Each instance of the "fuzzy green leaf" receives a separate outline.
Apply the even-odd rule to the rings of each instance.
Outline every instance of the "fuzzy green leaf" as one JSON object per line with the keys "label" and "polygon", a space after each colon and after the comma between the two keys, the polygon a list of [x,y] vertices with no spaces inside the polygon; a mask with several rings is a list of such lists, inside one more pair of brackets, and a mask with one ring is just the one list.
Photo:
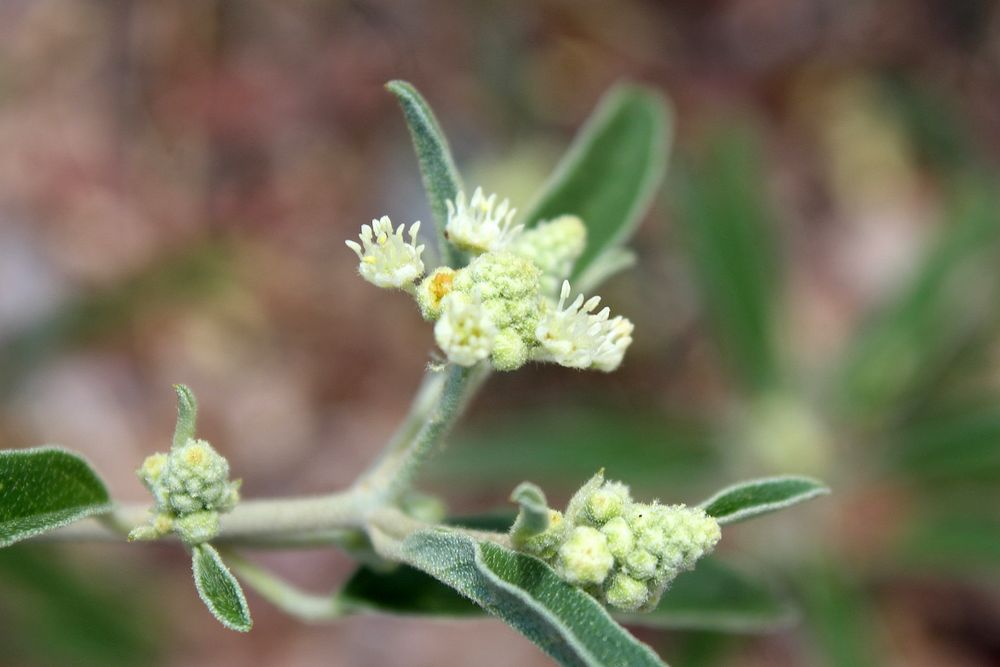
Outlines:
{"label": "fuzzy green leaf", "polygon": [[791,506],[829,492],[829,488],[817,481],[806,477],[788,476],[781,476],[742,482],[722,490],[701,504],[705,511],[723,525],[742,521]]}
{"label": "fuzzy green leaf", "polygon": [[[623,84],[615,87],[604,96],[521,221],[529,226],[565,214],[577,215],[584,221],[588,232],[587,246],[574,271],[574,277],[580,278],[604,253],[613,252],[629,238],[646,212],[663,177],[671,134],[670,116],[666,102],[657,92],[640,86]],[[585,277],[580,288],[590,288],[596,280]]]}
{"label": "fuzzy green leaf", "polygon": [[210,544],[205,543],[192,547],[192,566],[195,583],[200,597],[214,616],[227,628],[241,632],[248,632],[253,625],[246,599],[238,582],[223,562],[220,555]]}
{"label": "fuzzy green leaf", "polygon": [[48,447],[0,451],[0,548],[89,516],[110,511],[111,505],[107,490],[102,482],[84,459],[76,454],[60,448]]}
{"label": "fuzzy green leaf", "polygon": [[426,530],[413,533],[402,542],[401,555],[409,564],[424,571],[452,587],[516,629],[564,666],[613,667],[664,667],[664,663],[647,647],[618,625],[596,600],[581,590],[563,581],[542,561],[488,542],[482,542],[454,532]]}
{"label": "fuzzy green leaf", "polygon": [[766,585],[711,558],[702,558],[694,570],[681,574],[670,586],[655,609],[645,613],[615,614],[625,624],[658,628],[736,632],[764,632],[786,627],[795,620],[797,615],[793,607],[779,597]]}
{"label": "fuzzy green leaf", "polygon": [[457,252],[446,240],[445,229],[448,219],[446,202],[454,199],[463,188],[462,181],[454,162],[447,140],[430,107],[417,90],[408,82],[396,80],[388,83],[386,87],[397,99],[401,107],[413,141],[424,185],[436,224],[437,245],[442,263],[455,267],[460,265],[460,258]]}
{"label": "fuzzy green leaf", "polygon": [[198,404],[193,392],[185,385],[179,384],[174,386],[178,402],[177,419],[172,443],[174,448],[182,447],[188,440],[195,438]]}

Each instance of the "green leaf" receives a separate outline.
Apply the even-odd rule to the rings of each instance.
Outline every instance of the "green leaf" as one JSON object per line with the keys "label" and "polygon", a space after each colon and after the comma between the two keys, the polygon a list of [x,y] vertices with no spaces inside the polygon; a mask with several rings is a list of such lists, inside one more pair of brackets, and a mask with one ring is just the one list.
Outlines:
{"label": "green leaf", "polygon": [[196,398],[191,390],[186,385],[178,384],[174,386],[178,401],[178,411],[175,429],[172,442],[174,449],[183,446],[188,440],[195,438],[198,405]]}
{"label": "green leaf", "polygon": [[1000,513],[994,511],[991,515],[981,507],[960,512],[938,512],[913,518],[902,531],[903,536],[896,548],[897,563],[923,569],[929,569],[963,575],[986,572],[994,573],[1000,570]]}
{"label": "green leaf", "polygon": [[774,330],[774,308],[777,294],[776,257],[773,219],[765,204],[760,152],[752,135],[743,130],[729,130],[711,138],[702,159],[689,161],[672,179],[673,195],[677,203],[680,223],[702,300],[723,358],[744,389],[757,392],[773,387],[779,379],[780,372]]}
{"label": "green leaf", "polygon": [[787,627],[797,619],[797,613],[791,605],[777,596],[768,586],[728,567],[712,558],[702,558],[694,570],[681,574],[671,585],[655,609],[645,613],[616,614],[616,618],[626,624],[658,628],[710,630],[730,632],[764,632]]}
{"label": "green leaf", "polygon": [[830,492],[827,486],[811,478],[792,476],[780,476],[742,482],[722,490],[701,504],[705,511],[722,525],[739,522],[794,505]]}
{"label": "green leaf", "polygon": [[423,572],[406,565],[401,565],[388,572],[379,572],[366,566],[358,568],[345,585],[338,595],[345,608],[351,611],[380,611],[393,614],[416,615],[436,615],[454,617],[479,616],[484,613],[481,608],[449,587]]}
{"label": "green leaf", "polygon": [[429,105],[414,87],[408,82],[396,80],[388,83],[386,87],[397,99],[401,107],[412,138],[424,185],[436,224],[438,250],[442,262],[453,267],[461,265],[461,259],[457,251],[446,241],[445,230],[448,218],[446,202],[454,199],[463,188],[462,180],[455,166],[448,143]]}
{"label": "green leaf", "polygon": [[564,666],[615,667],[663,667],[663,663],[651,650],[618,625],[594,598],[562,580],[542,561],[494,544],[451,532],[426,530],[411,534],[401,544],[401,556],[411,565],[426,572],[455,589],[516,629]]}
{"label": "green leaf", "polygon": [[[606,94],[522,219],[528,226],[565,214],[578,215],[589,230],[587,246],[574,271],[574,277],[579,278],[600,257],[626,242],[646,212],[662,179],[666,163],[671,131],[670,116],[666,102],[657,92],[641,86],[620,84]],[[579,287],[588,290],[592,284]]]}
{"label": "green leaf", "polygon": [[227,628],[241,632],[248,632],[252,626],[252,621],[247,603],[240,585],[223,562],[218,552],[209,544],[205,543],[192,547],[192,565],[195,583],[200,597],[214,616]]}
{"label": "green leaf", "polygon": [[877,611],[873,607],[874,602],[860,585],[848,577],[842,564],[829,563],[805,568],[799,577],[799,589],[802,596],[807,630],[813,637],[824,658],[821,663],[827,667],[875,667],[886,663],[876,657],[877,649],[875,630],[878,626],[875,621]]}
{"label": "green leaf", "polygon": [[82,566],[76,551],[72,560],[63,557],[53,545],[23,544],[0,552],[0,617],[3,629],[1,659],[4,665],[72,665],[76,667],[127,667],[158,664],[161,645],[168,635],[168,618],[162,618],[155,604],[156,588],[141,580],[149,574],[117,558]]}
{"label": "green leaf", "polygon": [[685,489],[692,490],[707,479],[717,463],[717,450],[712,447],[711,434],[703,424],[687,419],[673,419],[658,411],[596,404],[572,407],[524,409],[501,418],[485,416],[451,436],[452,445],[441,454],[427,473],[430,479],[451,491],[488,488],[506,491],[524,479],[524,471],[530,468],[532,480],[544,488],[569,490],[568,481],[588,477],[604,466],[610,478],[627,480],[634,490],[655,493],[668,486],[680,497]]}
{"label": "green leaf", "polygon": [[937,388],[940,373],[951,365],[957,353],[972,334],[996,319],[998,283],[995,269],[1000,248],[1000,223],[996,217],[997,199],[993,182],[972,180],[964,183],[952,194],[947,223],[904,288],[873,314],[849,347],[836,377],[840,401],[850,410],[867,415],[886,414],[895,409],[903,399]]}
{"label": "green leaf", "polygon": [[978,400],[972,403],[948,406],[926,411],[909,419],[893,436],[895,446],[888,451],[889,464],[897,472],[908,478],[938,483],[949,480],[964,485],[976,480],[994,485],[1000,478],[1000,399],[991,396],[985,400]]}
{"label": "green leaf", "polygon": [[89,516],[110,511],[111,505],[106,488],[87,462],[79,455],[57,447],[40,447],[28,449],[0,451],[0,548]]}

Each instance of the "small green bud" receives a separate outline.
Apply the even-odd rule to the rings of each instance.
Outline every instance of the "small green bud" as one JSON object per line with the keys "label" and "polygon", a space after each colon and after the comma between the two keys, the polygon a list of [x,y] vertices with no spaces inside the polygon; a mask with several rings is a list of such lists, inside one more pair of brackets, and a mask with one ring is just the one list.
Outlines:
{"label": "small green bud", "polygon": [[576,526],[558,551],[557,562],[557,570],[562,578],[571,583],[578,585],[599,585],[603,583],[614,564],[614,558],[609,549],[607,539],[600,531],[588,526]]}
{"label": "small green bud", "polygon": [[494,340],[491,361],[494,368],[500,371],[510,371],[518,369],[526,363],[528,356],[528,348],[523,339],[513,330],[508,329],[498,333]]}
{"label": "small green bud", "polygon": [[642,549],[635,549],[625,557],[625,566],[629,575],[636,579],[642,580],[646,580],[654,577],[657,573],[658,559],[651,553]]}
{"label": "small green bud", "polygon": [[622,573],[616,573],[612,578],[605,594],[605,598],[608,604],[624,611],[637,611],[645,605],[649,597],[649,591],[646,584]]}
{"label": "small green bud", "polygon": [[549,509],[547,525],[544,531],[537,533],[523,532],[516,521],[511,531],[511,539],[517,549],[546,560],[550,560],[556,556],[558,548],[563,541],[568,527],[561,512]]}
{"label": "small green bud", "polygon": [[530,261],[541,269],[542,273],[541,283],[544,295],[555,297],[563,280],[569,277],[577,260],[585,250],[587,233],[584,223],[576,216],[564,215],[547,222],[543,222],[524,232],[514,240],[510,247],[511,252]]}
{"label": "small green bud", "polygon": [[595,491],[588,500],[586,506],[586,512],[589,519],[597,524],[602,524],[621,514],[625,503],[628,499],[628,489],[622,485],[613,485],[605,484],[605,486]]}
{"label": "small green bud", "polygon": [[615,517],[602,526],[601,531],[607,537],[609,548],[616,559],[620,561],[625,559],[628,554],[633,551],[635,543],[634,534],[623,517]]}
{"label": "small green bud", "polygon": [[422,315],[428,321],[436,320],[441,315],[442,300],[451,292],[456,271],[449,267],[439,267],[422,281],[416,290],[416,299]]}
{"label": "small green bud", "polygon": [[148,489],[152,490],[160,480],[164,468],[168,460],[167,454],[163,453],[156,453],[146,458],[141,467],[137,470],[137,474],[142,482]]}
{"label": "small green bud", "polygon": [[470,264],[457,274],[453,282],[453,290],[470,295],[477,294],[494,325],[500,330],[513,329],[526,342],[534,342],[534,332],[538,322],[540,294],[540,270],[531,262],[507,252],[487,252],[473,260]]}
{"label": "small green bud", "polygon": [[208,442],[203,440],[189,440],[184,446],[173,450],[170,454],[159,484],[167,490],[167,501],[169,508],[178,514],[188,514],[202,509],[226,511],[231,510],[238,497],[235,483],[229,481],[229,465],[225,458],[218,454]]}
{"label": "small green bud", "polygon": [[173,523],[174,530],[182,541],[190,545],[198,544],[209,541],[219,534],[219,513],[214,511],[199,511],[176,518]]}

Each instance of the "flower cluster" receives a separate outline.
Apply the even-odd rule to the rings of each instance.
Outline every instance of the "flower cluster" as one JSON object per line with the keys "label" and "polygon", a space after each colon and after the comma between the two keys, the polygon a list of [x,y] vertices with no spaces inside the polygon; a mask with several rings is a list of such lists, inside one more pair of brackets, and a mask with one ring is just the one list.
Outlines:
{"label": "flower cluster", "polygon": [[462,192],[449,202],[445,237],[462,252],[468,263],[464,266],[438,268],[419,281],[425,269],[421,257],[425,246],[417,244],[418,222],[410,226],[409,243],[403,237],[404,225],[395,228],[386,216],[362,228],[361,245],[351,240],[346,243],[359,256],[361,276],[378,286],[404,289],[414,295],[425,319],[434,322],[435,340],[450,362],[468,367],[487,359],[498,370],[515,370],[530,360],[550,362],[573,368],[612,371],[619,366],[631,341],[632,323],[623,317],[611,317],[608,307],[594,313],[601,299],[579,296],[567,306],[570,290],[567,280],[586,245],[586,228],[578,217],[566,215],[541,222],[529,230],[513,225],[515,211],[505,199],[498,204],[496,195],[485,196],[478,187],[469,201]]}
{"label": "flower cluster", "polygon": [[154,513],[150,523],[135,528],[129,535],[129,540],[145,540],[156,539],[174,531],[187,544],[196,544],[210,540],[219,533],[219,514],[232,510],[238,502],[240,481],[229,481],[229,463],[207,441],[193,438],[196,405],[193,395],[186,387],[178,385],[179,410],[178,425],[173,447],[169,453],[157,453],[148,457],[136,472],[155,499]]}
{"label": "flower cluster", "polygon": [[520,515],[511,532],[511,538],[516,548],[549,562],[563,579],[586,590],[610,606],[626,611],[649,609],[655,606],[669,583],[681,572],[692,569],[699,558],[713,550],[721,536],[719,523],[699,508],[633,502],[627,485],[616,482],[606,482],[600,472],[573,496],[564,515],[551,509],[546,528],[535,533],[523,529],[528,522]]}

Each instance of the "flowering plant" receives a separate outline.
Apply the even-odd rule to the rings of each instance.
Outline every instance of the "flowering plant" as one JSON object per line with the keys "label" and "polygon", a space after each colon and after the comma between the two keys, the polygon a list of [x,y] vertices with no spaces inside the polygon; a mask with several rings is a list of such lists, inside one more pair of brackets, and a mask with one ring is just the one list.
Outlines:
{"label": "flowering plant", "polygon": [[[393,609],[383,582],[405,581],[438,602],[425,610],[415,600],[403,601],[408,611],[470,614],[469,602],[507,622],[563,665],[663,665],[659,657],[620,625],[647,611],[654,619],[673,582],[716,548],[723,525],[779,509],[826,492],[820,483],[803,477],[779,477],[736,484],[694,507],[636,501],[625,483],[606,481],[601,470],[577,491],[564,512],[550,508],[541,489],[525,481],[511,495],[520,513],[500,529],[447,521],[437,505],[413,491],[413,481],[491,371],[514,371],[532,361],[611,373],[623,363],[633,335],[633,324],[585,294],[634,260],[624,245],[660,183],[665,159],[668,130],[666,106],[654,92],[624,85],[608,95],[527,213],[519,217],[510,203],[478,188],[468,197],[438,125],[426,102],[411,85],[394,81],[387,86],[401,104],[413,138],[435,220],[431,253],[418,222],[395,226],[386,215],[362,227],[359,241],[346,241],[358,259],[360,276],[377,287],[401,290],[413,296],[443,355],[430,369],[400,429],[374,464],[347,489],[323,496],[240,501],[239,482],[230,479],[231,464],[196,434],[197,401],[189,388],[177,385],[178,417],[170,452],[150,455],[137,472],[154,499],[152,508],[113,503],[99,478],[79,455],[51,447],[0,452],[0,547],[34,537],[147,541],[174,537],[191,553],[196,587],[207,607],[226,627],[247,632],[253,623],[238,578],[283,610],[307,620],[330,620],[365,609]],[[243,552],[256,546],[338,545],[365,564],[337,594],[318,596],[301,591],[245,558]]]}

